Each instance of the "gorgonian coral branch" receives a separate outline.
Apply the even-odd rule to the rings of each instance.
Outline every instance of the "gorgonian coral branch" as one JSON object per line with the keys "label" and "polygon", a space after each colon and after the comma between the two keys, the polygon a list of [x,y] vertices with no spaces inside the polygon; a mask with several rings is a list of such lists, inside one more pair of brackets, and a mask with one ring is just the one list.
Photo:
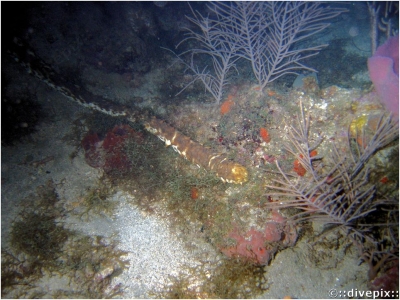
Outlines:
{"label": "gorgonian coral branch", "polygon": [[310,116],[305,116],[302,106],[297,127],[290,126],[288,137],[289,143],[284,148],[300,162],[307,172],[307,176],[302,177],[295,174],[288,174],[283,171],[278,162],[276,164],[281,178],[273,180],[275,184],[266,186],[273,191],[269,194],[275,201],[269,203],[269,207],[274,209],[295,208],[299,210],[289,217],[289,221],[299,223],[308,220],[317,220],[326,225],[340,226],[348,232],[352,232],[362,238],[367,237],[366,233],[374,226],[388,224],[373,224],[361,221],[370,214],[383,206],[392,205],[398,205],[396,200],[382,199],[376,195],[376,189],[374,184],[370,183],[368,162],[375,153],[398,138],[398,131],[396,122],[390,117],[381,116],[375,132],[366,145],[357,146],[357,153],[353,153],[349,148],[350,156],[339,151],[337,147],[332,143],[332,154],[330,158],[324,158],[312,155],[313,150],[320,144],[320,138],[315,145],[310,145]]}

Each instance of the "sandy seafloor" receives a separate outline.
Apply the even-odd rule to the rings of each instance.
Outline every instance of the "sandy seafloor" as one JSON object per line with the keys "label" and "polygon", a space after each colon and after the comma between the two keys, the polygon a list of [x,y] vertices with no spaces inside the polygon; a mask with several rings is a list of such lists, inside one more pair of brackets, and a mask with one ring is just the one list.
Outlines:
{"label": "sandy seafloor", "polygon": [[[117,298],[152,298],[162,294],[172,283],[172,277],[178,278],[183,274],[189,274],[192,286],[201,285],[205,277],[196,279],[190,270],[198,266],[210,272],[224,256],[198,230],[195,224],[188,224],[184,231],[169,218],[169,213],[161,208],[152,213],[135,204],[140,202],[139,196],[116,186],[108,199],[118,204],[111,215],[91,213],[90,218],[82,220],[73,210],[65,212],[61,219],[64,227],[88,236],[102,236],[110,242],[115,241],[117,248],[128,253],[123,257],[130,263],[119,275],[113,275],[108,287],[103,292],[106,297],[115,285],[123,291]],[[13,222],[22,208],[23,199],[34,193],[37,188],[52,179],[62,207],[67,208],[78,206],[88,190],[98,187],[103,171],[88,165],[82,148],[78,149],[77,155],[71,158],[71,154],[77,149],[66,136],[76,129],[73,121],[90,115],[91,111],[78,105],[29,75],[16,64],[8,62],[1,68],[8,80],[7,95],[17,94],[25,89],[35,94],[45,114],[33,133],[11,146],[2,146],[1,175],[2,179],[1,198],[2,250],[10,247],[10,233]],[[368,265],[360,262],[360,257],[355,247],[332,249],[324,249],[323,261],[317,264],[310,256],[310,242],[307,236],[301,236],[294,246],[279,251],[264,269],[264,291],[253,295],[258,298],[282,298],[286,296],[294,298],[329,298],[331,290],[344,291],[356,290],[363,291],[368,290]],[[172,115],[171,106],[161,101],[163,96],[156,87],[162,82],[163,66],[156,67],[142,76],[140,84],[127,82],[122,75],[103,71],[92,66],[86,68],[82,75],[89,91],[125,104],[132,97],[142,97],[141,107],[149,107],[183,127],[191,118],[180,121],[178,116],[190,112],[209,122],[218,122],[219,108],[182,102],[177,115]],[[40,295],[45,298],[69,294],[61,291],[72,291],[85,296],[78,285],[69,281],[68,272],[61,275],[45,272],[40,279],[32,282],[30,288],[17,286],[1,295],[6,298]],[[355,88],[339,89],[325,104],[362,95],[362,90]],[[368,83],[368,74],[355,74],[349,81],[359,80],[364,84]],[[242,96],[252,92],[252,84],[242,85]],[[319,105],[311,114],[320,114],[325,107],[319,98]],[[38,165],[31,163],[52,156],[50,161]],[[108,265],[95,272],[107,274]],[[209,125],[205,136],[213,136]],[[286,96],[291,98],[290,89],[286,89]],[[197,139],[205,138],[198,133]],[[46,54],[44,47],[38,49]],[[354,38],[361,40],[361,34]],[[184,159],[176,155],[176,160]],[[369,47],[368,42],[361,46]],[[63,66],[67,62],[62,58]],[[364,34],[368,31],[360,29]],[[305,96],[305,102],[310,100]],[[72,53],[72,60],[76,59]]]}

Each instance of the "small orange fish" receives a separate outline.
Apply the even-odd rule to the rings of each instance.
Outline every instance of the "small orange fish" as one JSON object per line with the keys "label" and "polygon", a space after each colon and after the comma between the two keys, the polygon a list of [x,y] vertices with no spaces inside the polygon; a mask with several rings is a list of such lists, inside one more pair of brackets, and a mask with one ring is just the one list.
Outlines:
{"label": "small orange fish", "polygon": [[319,153],[315,150],[312,150],[310,153],[310,157],[314,157]]}
{"label": "small orange fish", "polygon": [[199,191],[196,187],[192,187],[191,190],[191,199],[197,199],[199,196]]}
{"label": "small orange fish", "polygon": [[260,130],[260,135],[265,142],[268,143],[269,143],[271,139],[267,130],[268,129],[266,129],[263,127],[261,127]]}
{"label": "small orange fish", "polygon": [[227,98],[222,104],[220,108],[220,112],[222,116],[223,115],[227,113],[231,110],[232,105],[234,105],[234,101],[233,100],[234,96],[233,95],[229,95]]}
{"label": "small orange fish", "polygon": [[[306,172],[306,170],[298,159],[297,158],[294,162],[293,166],[293,170],[300,176],[304,176]],[[304,155],[300,154],[300,158],[303,158],[303,156]]]}
{"label": "small orange fish", "polygon": [[388,181],[389,183],[389,181],[388,177],[385,176],[379,180],[381,183],[386,184]]}

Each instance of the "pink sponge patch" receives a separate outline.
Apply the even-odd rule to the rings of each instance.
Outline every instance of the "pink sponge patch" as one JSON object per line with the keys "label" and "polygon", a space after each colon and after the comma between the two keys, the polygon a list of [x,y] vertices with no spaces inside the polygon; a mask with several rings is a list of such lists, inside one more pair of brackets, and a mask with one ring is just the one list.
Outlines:
{"label": "pink sponge patch", "polygon": [[375,279],[371,282],[371,286],[372,290],[377,291],[394,291],[398,290],[399,284],[399,271],[398,260],[395,265],[391,268],[385,272],[379,277]]}
{"label": "pink sponge patch", "polygon": [[91,133],[84,137],[82,141],[82,145],[85,151],[85,159],[90,166],[97,168],[103,168],[106,173],[117,171],[120,173],[128,172],[131,168],[131,163],[125,151],[125,142],[128,138],[135,141],[137,143],[142,143],[143,141],[142,135],[136,132],[128,125],[117,125],[112,130],[108,131],[103,141],[101,140],[96,133]]}
{"label": "pink sponge patch", "polygon": [[222,252],[229,257],[238,256],[243,257],[257,264],[264,265],[268,263],[278,249],[282,249],[294,245],[297,239],[297,235],[296,228],[286,222],[286,220],[278,211],[272,210],[271,217],[266,223],[264,228],[260,230],[253,228],[244,233],[240,232],[234,223],[233,228],[227,236],[228,239],[234,241],[234,245],[229,247],[223,246],[219,246]]}
{"label": "pink sponge patch", "polygon": [[398,35],[387,40],[386,43],[379,47],[373,56],[368,59],[368,66],[370,77],[379,96],[381,102],[389,112],[398,117],[399,113],[399,37]]}
{"label": "pink sponge patch", "polygon": [[266,241],[265,237],[263,233],[252,228],[244,234],[240,235],[237,229],[233,230],[228,237],[236,241],[236,246],[224,248],[221,249],[222,252],[229,257],[238,256],[244,257],[258,264],[266,264],[270,259],[272,255],[276,252],[276,248],[267,247],[265,243]]}
{"label": "pink sponge patch", "polygon": [[276,242],[281,240],[282,238],[282,226],[279,226],[279,224],[274,222],[268,222],[265,228],[265,239],[270,242]]}

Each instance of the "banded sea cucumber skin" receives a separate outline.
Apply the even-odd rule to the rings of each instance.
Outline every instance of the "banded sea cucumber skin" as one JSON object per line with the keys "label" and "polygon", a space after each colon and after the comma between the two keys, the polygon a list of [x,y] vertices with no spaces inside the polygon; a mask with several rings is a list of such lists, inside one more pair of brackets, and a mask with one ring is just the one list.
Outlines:
{"label": "banded sea cucumber skin", "polygon": [[235,162],[229,160],[225,154],[218,154],[205,147],[199,143],[192,140],[178,131],[174,128],[163,121],[153,117],[149,121],[145,123],[146,130],[155,135],[165,142],[166,146],[172,146],[175,151],[188,160],[199,167],[216,172],[217,176],[221,178],[222,181],[231,183],[241,184],[248,181],[248,172],[245,167]]}

